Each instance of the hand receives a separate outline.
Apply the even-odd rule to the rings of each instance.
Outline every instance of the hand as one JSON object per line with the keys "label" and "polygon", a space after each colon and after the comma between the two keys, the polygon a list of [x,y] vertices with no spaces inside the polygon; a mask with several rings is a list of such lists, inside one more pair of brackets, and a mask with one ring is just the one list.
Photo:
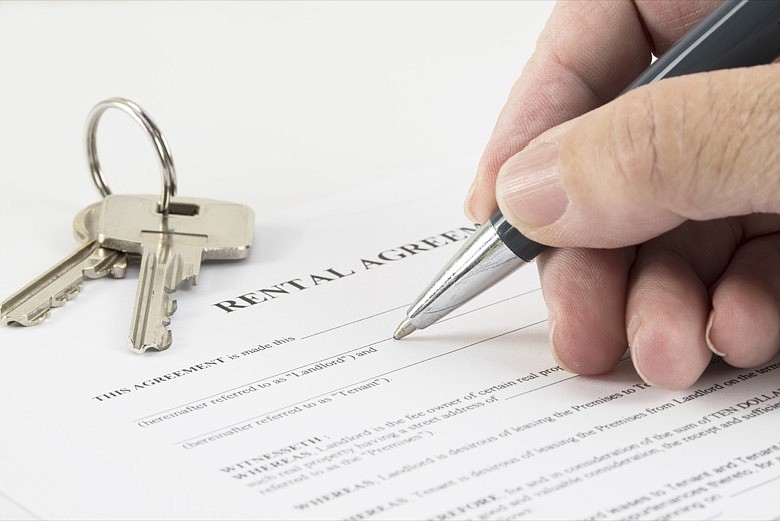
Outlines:
{"label": "hand", "polygon": [[736,367],[756,366],[772,358],[780,349],[780,130],[780,63],[672,78],[634,90],[609,102],[649,64],[651,51],[659,55],[716,6],[710,1],[634,2],[569,2],[557,4],[539,40],[534,54],[512,90],[485,151],[465,206],[469,218],[483,223],[498,205],[509,222],[532,240],[559,248],[548,250],[538,259],[542,286],[548,309],[552,351],[562,367],[582,375],[610,371],[629,347],[636,370],[648,384],[679,390],[695,383],[715,352]]}

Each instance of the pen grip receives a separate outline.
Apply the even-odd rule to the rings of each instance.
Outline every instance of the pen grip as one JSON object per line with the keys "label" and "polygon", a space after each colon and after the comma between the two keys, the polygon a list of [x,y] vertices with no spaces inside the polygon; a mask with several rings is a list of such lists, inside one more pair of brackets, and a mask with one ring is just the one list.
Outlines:
{"label": "pen grip", "polygon": [[746,67],[770,63],[780,55],[780,1],[744,0],[727,0],[710,14],[662,55],[644,72],[631,83],[623,92],[666,78],[709,71],[741,67]]}
{"label": "pen grip", "polygon": [[518,257],[527,262],[530,262],[543,251],[548,247],[531,240],[526,237],[513,227],[505,218],[499,209],[491,215],[490,223],[503,243]]}

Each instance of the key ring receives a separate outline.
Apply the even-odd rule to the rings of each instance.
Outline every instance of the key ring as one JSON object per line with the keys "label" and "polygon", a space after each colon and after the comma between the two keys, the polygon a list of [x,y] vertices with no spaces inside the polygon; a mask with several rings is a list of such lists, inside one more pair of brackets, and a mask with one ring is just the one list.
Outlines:
{"label": "key ring", "polygon": [[177,185],[173,160],[168,146],[162,134],[156,125],[140,106],[129,100],[117,97],[104,100],[93,108],[88,116],[85,131],[85,139],[87,158],[92,178],[103,197],[110,195],[111,191],[106,184],[97,154],[96,135],[97,124],[102,114],[109,108],[119,109],[128,114],[148,132],[161,163],[162,181],[163,181],[161,198],[159,202],[159,211],[164,214],[168,214],[171,198],[176,195]]}

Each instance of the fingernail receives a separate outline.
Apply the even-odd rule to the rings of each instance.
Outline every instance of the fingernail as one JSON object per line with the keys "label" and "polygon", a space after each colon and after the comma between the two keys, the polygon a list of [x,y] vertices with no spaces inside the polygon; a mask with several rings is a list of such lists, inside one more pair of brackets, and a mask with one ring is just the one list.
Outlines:
{"label": "fingernail", "polygon": [[549,332],[548,334],[551,351],[553,358],[558,366],[565,371],[569,372],[574,373],[571,369],[562,362],[557,349],[557,345],[555,340],[555,336],[556,326],[557,322],[554,316],[550,313],[548,316]]}
{"label": "fingernail", "polygon": [[[627,328],[629,335],[629,348],[633,364],[636,371],[642,380],[649,385],[654,385],[642,371],[643,347],[641,334],[642,330],[641,324],[637,324],[638,320],[632,319],[629,323]],[[632,332],[632,322],[634,326],[632,335]]]}
{"label": "fingernail", "polygon": [[714,321],[715,315],[714,309],[710,314],[709,319],[706,326],[705,333],[705,338],[706,344],[712,353],[716,355],[721,357],[725,357],[725,353],[718,350],[715,346],[712,340],[711,332]]}
{"label": "fingernail", "polygon": [[473,204],[474,194],[476,190],[476,183],[477,185],[476,178],[472,183],[468,191],[465,201],[464,207],[464,211],[468,219],[472,222],[476,222],[475,215],[473,208]]}
{"label": "fingernail", "polygon": [[569,200],[561,181],[558,166],[559,146],[555,143],[543,143],[533,146],[513,156],[502,166],[497,179],[497,197],[502,210],[510,213],[513,220],[532,227],[540,227],[553,223],[562,216],[569,204]]}
{"label": "fingernail", "polygon": [[557,353],[555,341],[554,336],[556,323],[554,318],[550,315],[548,318],[549,329],[548,334],[548,341],[550,345],[551,353],[555,361],[559,366],[563,367],[561,363],[560,359]]}

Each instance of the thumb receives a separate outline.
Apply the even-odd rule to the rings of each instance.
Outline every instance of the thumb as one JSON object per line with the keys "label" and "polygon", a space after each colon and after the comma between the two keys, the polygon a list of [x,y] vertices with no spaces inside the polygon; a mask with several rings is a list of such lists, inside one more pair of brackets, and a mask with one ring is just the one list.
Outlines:
{"label": "thumb", "polygon": [[508,221],[531,239],[552,246],[617,247],[640,243],[671,229],[688,219],[703,220],[761,212],[780,212],[780,64],[705,73],[669,79],[631,91],[604,106],[542,134],[503,165],[498,175],[496,193],[498,204]]}

